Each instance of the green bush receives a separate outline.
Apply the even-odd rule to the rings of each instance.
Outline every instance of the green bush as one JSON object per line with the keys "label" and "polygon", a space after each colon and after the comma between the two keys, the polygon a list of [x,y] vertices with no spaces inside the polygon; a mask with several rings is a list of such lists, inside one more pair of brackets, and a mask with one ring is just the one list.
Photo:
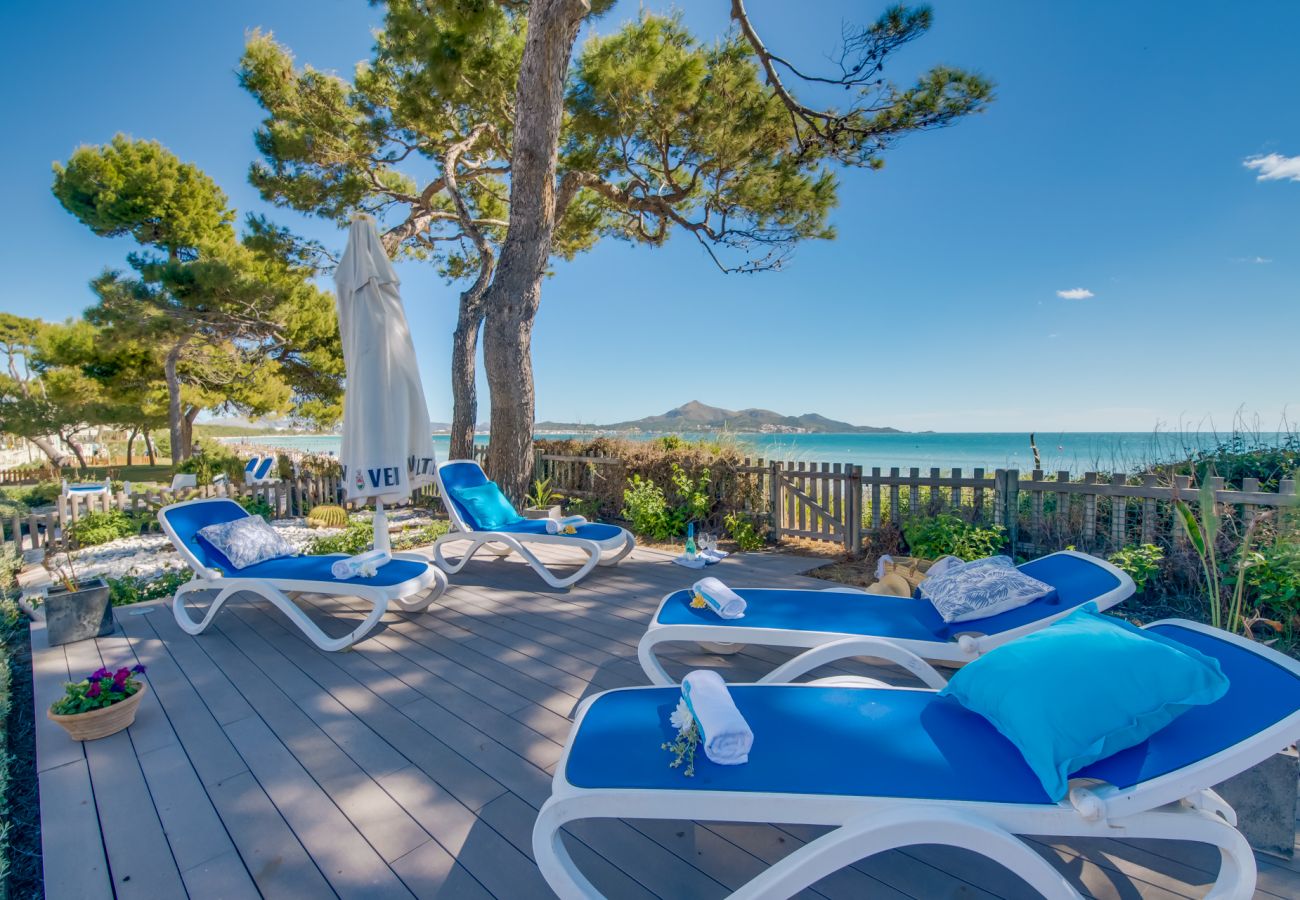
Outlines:
{"label": "green bush", "polygon": [[1005,546],[1006,530],[1000,525],[984,526],[966,521],[955,515],[945,513],[933,517],[909,519],[903,526],[903,534],[911,553],[915,556],[932,559],[952,555],[968,561],[996,555]]}
{"label": "green bush", "polygon": [[708,488],[711,482],[709,468],[703,468],[697,477],[691,477],[677,462],[672,462],[670,470],[671,497],[652,481],[635,474],[630,479],[624,493],[624,507],[621,514],[632,524],[633,531],[660,542],[685,534],[687,523],[706,519],[713,502]]}
{"label": "green bush", "polygon": [[243,482],[244,467],[245,461],[226,446],[218,442],[205,442],[199,451],[177,465],[175,471],[184,474],[195,474],[199,486],[210,485],[218,474],[224,474],[231,483],[239,484]]}
{"label": "green bush", "polygon": [[733,539],[742,551],[752,551],[761,549],[765,546],[766,542],[752,518],[733,513],[727,515],[724,520],[727,529]]}
{"label": "green bush", "polygon": [[1109,560],[1117,567],[1128,574],[1133,579],[1137,593],[1144,592],[1149,582],[1159,574],[1164,557],[1164,552],[1159,546],[1147,543],[1137,546],[1126,547],[1110,555]]}
{"label": "green bush", "polygon": [[274,515],[274,510],[270,504],[261,496],[248,496],[237,498],[237,501],[242,508],[251,515],[258,515],[269,522]]}
{"label": "green bush", "polygon": [[334,535],[315,537],[307,546],[303,552],[313,555],[342,553],[350,555],[355,555],[366,551],[373,542],[373,523],[369,520],[358,518],[349,521],[341,533]]}
{"label": "green bush", "polygon": [[1260,608],[1262,615],[1280,620],[1286,630],[1294,628],[1293,618],[1300,615],[1300,545],[1287,540],[1280,540],[1247,555],[1245,579],[1250,591],[1251,601]]}
{"label": "green bush", "polygon": [[168,569],[152,577],[127,575],[122,578],[109,578],[110,601],[113,606],[129,605],[174,595],[177,589],[193,578],[193,572],[188,569]]}
{"label": "green bush", "polygon": [[141,522],[124,511],[113,510],[108,512],[99,511],[87,513],[71,526],[71,534],[78,545],[84,547],[99,545],[121,538],[136,536],[140,533]]}
{"label": "green bush", "polygon": [[396,537],[392,543],[394,551],[407,550],[432,544],[439,538],[446,534],[450,528],[449,522],[442,520],[437,520],[421,528],[404,532]]}

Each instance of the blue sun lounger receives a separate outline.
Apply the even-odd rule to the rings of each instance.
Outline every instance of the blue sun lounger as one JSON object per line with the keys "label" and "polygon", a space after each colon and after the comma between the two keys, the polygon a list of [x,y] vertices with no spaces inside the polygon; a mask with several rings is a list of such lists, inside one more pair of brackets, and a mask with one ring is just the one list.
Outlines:
{"label": "blue sun lounger", "polygon": [[[448,584],[445,575],[420,555],[398,553],[372,576],[340,580],[331,573],[331,565],[346,554],[297,556],[268,560],[238,570],[207,542],[198,539],[198,531],[205,526],[230,521],[250,515],[237,503],[224,497],[189,501],[166,506],[157,513],[162,528],[196,576],[176,591],[172,610],[180,627],[193,636],[206,629],[227,599],[239,593],[252,593],[274,604],[317,646],[329,652],[349,647],[372,630],[392,602],[403,612],[420,612],[442,594]],[[356,597],[373,604],[363,622],[343,637],[331,638],[302,611],[292,599],[298,593]],[[196,622],[185,605],[191,593],[217,591],[202,619]]]}
{"label": "blue sun lounger", "polygon": [[[437,540],[434,549],[435,562],[449,574],[458,573],[482,547],[501,557],[516,552],[552,587],[563,588],[578,582],[597,566],[615,565],[635,549],[635,541],[631,533],[618,526],[584,521],[576,526],[573,535],[548,533],[546,520],[518,517],[512,522],[490,529],[480,527],[470,510],[457,497],[459,491],[489,483],[478,462],[471,460],[451,460],[438,465],[436,471],[439,490],[452,525],[451,531]],[[563,578],[556,577],[528,548],[529,544],[572,548],[586,553],[588,558],[575,573]],[[466,542],[470,544],[455,563],[445,558],[443,548],[449,544]]]}
{"label": "blue sun lounger", "polygon": [[1103,611],[1131,596],[1135,588],[1131,577],[1108,562],[1076,551],[1061,551],[1018,566],[1023,572],[1054,587],[1049,594],[1017,609],[986,618],[950,624],[944,621],[929,602],[912,598],[869,594],[841,589],[817,590],[740,589],[736,591],[748,604],[742,619],[721,619],[710,610],[691,607],[692,591],[682,590],[668,594],[661,603],[637,649],[642,668],[653,684],[673,684],[655,654],[658,644],[680,641],[810,648],[856,635],[886,639],[928,660],[959,664],[971,661],[996,646],[1043,627],[1092,601]]}
{"label": "blue sun lounger", "polygon": [[[568,856],[560,831],[569,821],[609,818],[822,825],[834,829],[787,856],[733,894],[732,898],[788,898],[846,865],[890,849],[927,843],[968,849],[1004,865],[1047,898],[1079,898],[1078,890],[1017,835],[1195,841],[1219,847],[1223,864],[1209,898],[1250,898],[1257,866],[1232,809],[1211,789],[1300,739],[1300,663],[1257,643],[1197,623],[1173,620],[1148,625],[1148,630],[1217,658],[1231,685],[1226,695],[1210,705],[1193,707],[1148,740],[1073,772],[1069,797],[1054,803],[1017,749],[986,720],[933,690],[945,683],[941,675],[913,653],[876,638],[847,638],[796,657],[755,685],[731,685],[732,697],[755,734],[747,764],[719,767],[697,753],[693,778],[670,766],[661,744],[674,738],[669,716],[682,694],[677,687],[620,688],[592,697],[580,710],[533,832],[534,856],[545,879],[563,900],[601,896]],[[892,688],[862,679],[855,685],[790,682],[835,659],[859,656],[885,657],[923,675],[929,689]]]}

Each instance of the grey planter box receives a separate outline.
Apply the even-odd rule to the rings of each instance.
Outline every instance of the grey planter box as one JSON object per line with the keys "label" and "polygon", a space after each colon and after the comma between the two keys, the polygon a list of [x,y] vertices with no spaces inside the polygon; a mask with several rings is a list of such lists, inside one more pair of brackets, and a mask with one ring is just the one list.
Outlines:
{"label": "grey planter box", "polygon": [[1300,767],[1295,747],[1270,757],[1254,767],[1216,786],[1215,790],[1232,806],[1238,817],[1238,827],[1254,849],[1289,859],[1293,856],[1295,843],[1298,783]]}
{"label": "grey planter box", "polygon": [[44,605],[48,643],[54,646],[110,634],[115,630],[109,599],[109,586],[103,578],[97,578],[84,584],[79,590],[70,592],[57,584],[50,587]]}

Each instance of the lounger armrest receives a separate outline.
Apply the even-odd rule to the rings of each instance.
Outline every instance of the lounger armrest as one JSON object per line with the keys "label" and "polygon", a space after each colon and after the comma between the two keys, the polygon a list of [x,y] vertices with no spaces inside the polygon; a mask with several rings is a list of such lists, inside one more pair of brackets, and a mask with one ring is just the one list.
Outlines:
{"label": "lounger armrest", "polygon": [[947,679],[920,656],[895,644],[878,638],[866,637],[851,637],[821,645],[806,651],[778,667],[759,680],[759,683],[787,683],[829,663],[844,659],[863,656],[884,659],[896,664],[910,672],[931,688],[940,689],[947,685]]}

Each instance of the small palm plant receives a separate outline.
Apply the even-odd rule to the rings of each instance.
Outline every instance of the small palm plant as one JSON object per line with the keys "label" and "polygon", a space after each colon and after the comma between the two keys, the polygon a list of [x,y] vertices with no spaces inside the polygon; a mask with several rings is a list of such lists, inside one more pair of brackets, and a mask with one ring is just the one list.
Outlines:
{"label": "small palm plant", "polygon": [[1222,582],[1220,577],[1221,565],[1217,544],[1223,528],[1223,517],[1216,499],[1216,486],[1211,472],[1207,472],[1198,488],[1195,512],[1188,502],[1176,496],[1174,500],[1176,515],[1200,561],[1208,597],[1210,625],[1234,632],[1240,630],[1249,636],[1249,630],[1242,613],[1247,571],[1256,557],[1250,551],[1256,529],[1271,513],[1265,513],[1257,516],[1250,521],[1235,554],[1236,560],[1225,560],[1224,573],[1235,571],[1235,583],[1225,611]]}
{"label": "small palm plant", "polygon": [[535,479],[532,487],[526,498],[528,505],[533,508],[544,509],[556,503],[557,495],[551,489],[551,478]]}

